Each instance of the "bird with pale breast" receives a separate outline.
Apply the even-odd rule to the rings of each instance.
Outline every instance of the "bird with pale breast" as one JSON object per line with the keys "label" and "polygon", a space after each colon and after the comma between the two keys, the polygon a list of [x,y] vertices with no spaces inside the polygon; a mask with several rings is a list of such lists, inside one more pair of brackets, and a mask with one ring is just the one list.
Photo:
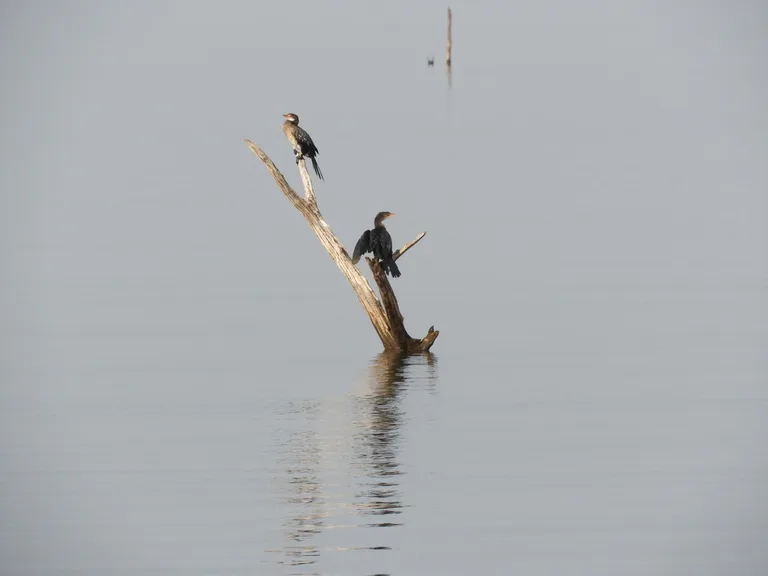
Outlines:
{"label": "bird with pale breast", "polygon": [[282,130],[293,147],[297,162],[305,156],[311,159],[314,170],[320,179],[324,180],[323,176],[316,159],[319,152],[311,137],[304,129],[299,126],[299,116],[293,113],[283,114],[286,119],[282,126]]}

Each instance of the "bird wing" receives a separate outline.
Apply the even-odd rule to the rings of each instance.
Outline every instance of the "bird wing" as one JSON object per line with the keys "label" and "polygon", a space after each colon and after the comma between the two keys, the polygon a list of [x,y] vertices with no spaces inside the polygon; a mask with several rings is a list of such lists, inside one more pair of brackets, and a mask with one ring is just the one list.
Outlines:
{"label": "bird wing", "polygon": [[378,240],[379,247],[381,258],[389,258],[392,254],[392,240],[390,235],[387,231],[383,231],[383,233],[379,235]]}
{"label": "bird wing", "polygon": [[352,262],[356,264],[359,260],[362,255],[370,251],[371,251],[370,240],[370,230],[366,230],[361,236],[358,241],[354,249]]}
{"label": "bird wing", "polygon": [[319,154],[319,152],[311,137],[306,131],[299,127],[297,127],[296,135],[298,140],[302,146],[306,148],[305,152],[310,153]]}

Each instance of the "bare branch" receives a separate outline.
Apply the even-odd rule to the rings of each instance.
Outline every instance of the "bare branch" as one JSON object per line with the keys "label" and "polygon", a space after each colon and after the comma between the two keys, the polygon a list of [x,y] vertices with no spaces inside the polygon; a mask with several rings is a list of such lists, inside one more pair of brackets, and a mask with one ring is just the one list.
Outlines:
{"label": "bare branch", "polygon": [[319,212],[316,199],[311,179],[306,167],[305,159],[301,158],[297,162],[300,174],[305,191],[305,200],[309,203]]}
{"label": "bare branch", "polygon": [[426,232],[423,232],[418,235],[416,239],[408,243],[402,248],[396,251],[393,255],[393,260],[396,260],[402,256],[406,252],[420,241],[426,234]]}
{"label": "bare branch", "polygon": [[268,156],[256,145],[248,139],[244,139],[244,140],[253,153],[263,162],[272,175],[279,187],[292,203],[297,206],[302,203],[302,200],[290,186],[287,182],[285,178]]}

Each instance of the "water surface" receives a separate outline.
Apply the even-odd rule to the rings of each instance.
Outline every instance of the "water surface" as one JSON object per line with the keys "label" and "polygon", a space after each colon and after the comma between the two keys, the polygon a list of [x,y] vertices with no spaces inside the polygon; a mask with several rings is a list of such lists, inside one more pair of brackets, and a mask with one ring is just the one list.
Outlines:
{"label": "water surface", "polygon": [[[758,575],[768,573],[768,450],[768,169],[768,90],[764,62],[768,13],[755,2],[558,2],[517,4],[492,0],[455,3],[452,87],[439,61],[444,44],[445,4],[307,2],[272,4],[250,1],[222,3],[5,3],[1,9],[0,253],[3,279],[0,297],[0,573],[18,576],[80,575],[183,576],[290,574]],[[295,186],[300,182],[279,124],[286,112],[297,112],[318,146],[325,180],[316,189],[323,216],[348,249],[381,209],[397,213],[387,224],[397,246],[429,232],[401,261],[395,288],[409,333],[422,337],[432,324],[441,331],[431,354],[402,359],[379,355],[380,344],[347,283],[242,139],[259,143]]]}

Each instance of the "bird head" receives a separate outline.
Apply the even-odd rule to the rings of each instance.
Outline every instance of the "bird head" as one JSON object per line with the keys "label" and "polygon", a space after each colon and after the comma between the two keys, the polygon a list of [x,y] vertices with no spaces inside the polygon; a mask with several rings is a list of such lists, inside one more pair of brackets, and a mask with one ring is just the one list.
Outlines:
{"label": "bird head", "polygon": [[290,122],[297,125],[299,124],[299,116],[293,113],[289,113],[287,114],[283,114],[283,118],[284,117]]}
{"label": "bird head", "polygon": [[379,213],[378,213],[375,218],[375,224],[378,224],[389,218],[396,215],[393,213],[387,211],[383,211]]}

